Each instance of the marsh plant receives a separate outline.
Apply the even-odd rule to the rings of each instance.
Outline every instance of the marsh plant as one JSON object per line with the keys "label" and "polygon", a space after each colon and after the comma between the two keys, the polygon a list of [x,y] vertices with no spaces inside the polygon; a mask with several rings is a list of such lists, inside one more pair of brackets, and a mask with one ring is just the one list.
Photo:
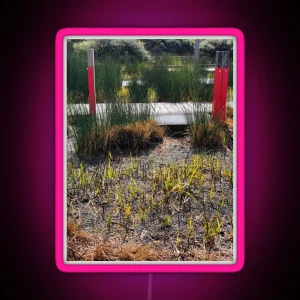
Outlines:
{"label": "marsh plant", "polygon": [[210,115],[206,110],[204,106],[200,103],[193,103],[193,107],[191,113],[190,111],[185,114],[188,126],[188,131],[192,147],[199,149],[218,149],[224,147],[228,142],[228,138],[225,127],[226,125],[217,119],[213,120]]}
{"label": "marsh plant", "polygon": [[110,103],[102,106],[102,110],[97,111],[95,116],[90,115],[88,109],[84,106],[69,106],[68,123],[69,132],[73,132],[71,134],[77,156],[82,158],[98,156],[109,151],[114,151],[119,149],[134,150],[141,150],[161,142],[164,135],[164,129],[158,125],[155,121],[151,119],[149,106],[145,104],[137,104],[133,106],[126,103]]}
{"label": "marsh plant", "polygon": [[131,103],[145,103],[149,102],[148,95],[148,91],[149,89],[147,84],[140,81],[137,77],[133,77],[130,82],[129,86],[128,87],[129,98]]}
{"label": "marsh plant", "polygon": [[206,84],[205,80],[208,76],[208,72],[203,64],[184,65],[176,66],[162,65],[162,61],[160,59],[152,65],[145,65],[141,70],[141,80],[149,87],[153,88],[157,94],[158,97],[161,102],[176,102],[191,101],[202,102],[210,100],[212,93],[212,85]]}
{"label": "marsh plant", "polygon": [[[115,102],[121,96],[129,94],[130,102],[137,103],[143,103],[149,100],[149,93],[155,93],[158,100],[165,102],[172,102],[195,101],[197,102],[210,101],[212,94],[212,89],[213,85],[205,83],[205,79],[209,77],[209,73],[206,69],[205,61],[201,61],[196,64],[190,62],[188,58],[184,59],[185,60],[166,55],[156,59],[154,63],[141,62],[124,58],[118,58],[107,55],[95,58],[95,74],[96,96],[98,102],[108,103]],[[67,65],[67,73],[68,103],[88,103],[87,73],[87,56],[85,52],[79,51],[68,52]],[[129,87],[125,87],[126,93],[122,87],[122,80],[130,81]]]}
{"label": "marsh plant", "polygon": [[108,56],[96,61],[95,66],[95,80],[97,95],[99,100],[104,103],[111,102],[115,102],[117,97],[116,97],[122,85],[121,66],[119,61]]}
{"label": "marsh plant", "polygon": [[68,99],[68,103],[87,103],[88,92],[87,81],[87,55],[84,53],[76,53],[70,52],[67,57],[67,79]]}

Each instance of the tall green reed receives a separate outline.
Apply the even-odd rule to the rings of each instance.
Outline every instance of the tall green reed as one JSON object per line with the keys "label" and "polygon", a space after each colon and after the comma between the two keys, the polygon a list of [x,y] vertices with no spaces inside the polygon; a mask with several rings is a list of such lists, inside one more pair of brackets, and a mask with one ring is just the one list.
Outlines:
{"label": "tall green reed", "polygon": [[69,52],[67,56],[67,79],[68,99],[68,103],[80,103],[87,102],[88,93],[87,78],[87,56],[85,53],[77,52]]}

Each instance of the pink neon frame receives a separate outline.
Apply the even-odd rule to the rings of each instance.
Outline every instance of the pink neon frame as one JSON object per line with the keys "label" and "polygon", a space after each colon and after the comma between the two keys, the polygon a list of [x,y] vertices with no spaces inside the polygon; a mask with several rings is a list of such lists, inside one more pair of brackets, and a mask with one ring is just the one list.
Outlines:
{"label": "pink neon frame", "polygon": [[[243,268],[245,256],[245,239],[244,234],[245,210],[244,196],[245,184],[244,180],[245,166],[245,152],[244,125],[245,121],[244,110],[245,101],[244,98],[244,35],[239,29],[233,28],[65,28],[57,32],[55,50],[56,59],[55,63],[56,87],[55,131],[56,135],[55,152],[56,156],[55,163],[56,167],[55,178],[56,187],[55,191],[56,199],[55,203],[56,205],[55,240],[56,244],[55,253],[56,265],[59,270],[65,272],[165,272],[235,272],[239,271]],[[236,84],[237,92],[237,121],[236,130],[237,148],[236,205],[237,223],[236,230],[237,237],[236,252],[236,263],[230,264],[221,262],[208,264],[196,262],[193,264],[165,264],[161,263],[157,264],[147,264],[142,262],[137,264],[115,264],[111,265],[91,264],[88,263],[84,264],[68,264],[64,262],[63,253],[64,242],[63,239],[63,224],[64,220],[63,215],[64,211],[63,209],[64,201],[63,197],[64,181],[64,141],[63,122],[64,114],[63,93],[64,95],[63,76],[63,65],[64,61],[63,46],[64,37],[73,36],[107,36],[105,35],[118,36],[169,36],[207,36],[231,36],[236,38],[237,52],[237,77]]]}

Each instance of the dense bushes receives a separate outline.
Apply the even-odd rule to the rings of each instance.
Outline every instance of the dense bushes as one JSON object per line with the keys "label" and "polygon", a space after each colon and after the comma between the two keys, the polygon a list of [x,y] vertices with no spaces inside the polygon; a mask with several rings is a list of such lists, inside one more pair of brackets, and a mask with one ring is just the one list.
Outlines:
{"label": "dense bushes", "polygon": [[229,51],[230,53],[230,58],[232,61],[233,53],[233,40],[227,39],[229,40],[212,40],[206,39],[204,40],[200,40],[200,56],[209,58],[213,64],[215,62],[216,52],[217,51]]}
{"label": "dense bushes", "polygon": [[145,48],[153,54],[163,54],[170,53],[168,54],[187,55],[192,55],[194,52],[194,48],[195,48],[193,40],[183,39],[146,39],[142,41],[145,43]]}
{"label": "dense bushes", "polygon": [[133,40],[127,39],[129,40],[117,39],[102,39],[100,40],[87,40],[83,41],[73,44],[74,50],[86,50],[89,48],[95,49],[95,58],[101,58],[107,56],[109,56],[119,60],[122,62],[129,59],[132,60],[146,61],[150,59],[150,56],[148,52],[145,48],[143,43],[139,40]]}

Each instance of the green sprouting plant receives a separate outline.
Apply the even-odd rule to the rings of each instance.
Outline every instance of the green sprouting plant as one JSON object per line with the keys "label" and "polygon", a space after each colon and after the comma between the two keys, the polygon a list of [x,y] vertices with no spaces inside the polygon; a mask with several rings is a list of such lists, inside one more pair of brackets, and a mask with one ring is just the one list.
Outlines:
{"label": "green sprouting plant", "polygon": [[212,200],[213,199],[215,194],[213,186],[211,186],[209,196],[211,202]]}
{"label": "green sprouting plant", "polygon": [[194,238],[195,237],[194,234],[194,229],[193,220],[191,216],[187,218],[188,232],[188,247],[190,244],[190,240]]}
{"label": "green sprouting plant", "polygon": [[220,222],[218,217],[216,216],[214,216],[210,222],[204,223],[204,236],[203,240],[205,244],[211,248],[214,245],[215,237],[221,230],[222,224],[223,226],[223,221]]}
{"label": "green sprouting plant", "polygon": [[185,164],[186,163],[182,162],[181,171],[181,175],[183,179],[185,178],[186,168]]}
{"label": "green sprouting plant", "polygon": [[95,194],[93,195],[98,196],[100,189],[98,185],[95,189]]}
{"label": "green sprouting plant", "polygon": [[123,199],[119,191],[117,189],[115,192],[117,197],[118,205],[121,209],[123,206]]}
{"label": "green sprouting plant", "polygon": [[192,217],[188,217],[187,221],[188,225],[188,228],[190,232],[192,232],[194,228],[193,227],[193,221]]}
{"label": "green sprouting plant", "polygon": [[104,190],[107,180],[107,168],[105,167],[103,172],[102,181],[102,186]]}
{"label": "green sprouting plant", "polygon": [[171,169],[169,168],[165,168],[163,172],[163,187],[165,194],[167,194],[173,189],[175,185],[174,176],[171,175]]}
{"label": "green sprouting plant", "polygon": [[127,229],[128,225],[129,217],[131,213],[131,208],[129,204],[126,204],[125,206],[124,219],[125,223],[124,221],[125,225],[124,223],[125,229],[125,233],[129,232],[128,231],[128,227]]}
{"label": "green sprouting plant", "polygon": [[107,171],[107,175],[109,179],[110,179],[114,178],[115,174],[114,170],[109,164]]}
{"label": "green sprouting plant", "polygon": [[128,164],[128,166],[127,164],[123,171],[124,175],[128,177],[130,176],[132,170],[131,169],[131,165]]}
{"label": "green sprouting plant", "polygon": [[131,206],[128,204],[126,204],[125,207],[125,219],[126,219],[130,216],[131,210]]}
{"label": "green sprouting plant", "polygon": [[107,227],[110,232],[111,226],[111,215],[108,215],[106,222]]}
{"label": "green sprouting plant", "polygon": [[151,170],[154,162],[153,156],[151,154],[148,159],[149,167],[150,171]]}
{"label": "green sprouting plant", "polygon": [[154,211],[156,205],[155,201],[154,196],[152,193],[150,196],[150,207],[151,211]]}
{"label": "green sprouting plant", "polygon": [[222,191],[221,196],[220,206],[224,206],[225,202],[225,196],[224,191]]}
{"label": "green sprouting plant", "polygon": [[226,177],[229,182],[232,188],[233,186],[233,173],[231,169],[226,165],[224,171],[224,176]]}
{"label": "green sprouting plant", "polygon": [[144,210],[141,208],[139,208],[139,212],[141,223],[142,221],[143,225],[147,217],[147,212],[145,208]]}
{"label": "green sprouting plant", "polygon": [[176,233],[175,247],[176,245],[177,249],[180,242],[179,231],[177,228]]}
{"label": "green sprouting plant", "polygon": [[200,204],[201,195],[203,182],[203,175],[201,175],[199,176],[199,180],[198,195],[198,203]]}
{"label": "green sprouting plant", "polygon": [[133,178],[132,177],[132,181],[136,190],[137,190],[138,192],[139,188],[137,184],[135,179]]}
{"label": "green sprouting plant", "polygon": [[219,159],[216,160],[216,165],[215,169],[217,173],[219,173],[221,168],[221,164]]}
{"label": "green sprouting plant", "polygon": [[109,203],[111,203],[111,190],[109,189],[107,189],[106,196],[108,204]]}
{"label": "green sprouting plant", "polygon": [[197,164],[191,165],[189,163],[188,168],[188,177],[187,175],[188,181],[188,190],[190,190],[190,187],[193,182],[195,178],[200,176],[202,175],[198,172],[198,168]]}
{"label": "green sprouting plant", "polygon": [[116,178],[116,175],[117,173],[111,165],[111,162],[113,158],[111,152],[108,152],[108,158],[107,171],[107,175],[108,179]]}
{"label": "green sprouting plant", "polygon": [[128,188],[130,192],[130,196],[133,198],[137,197],[136,196],[136,192],[133,186],[129,183],[128,184]]}
{"label": "green sprouting plant", "polygon": [[162,223],[164,227],[170,227],[171,223],[171,216],[169,215],[167,215],[163,217]]}
{"label": "green sprouting plant", "polygon": [[151,181],[151,190],[154,195],[154,193],[156,188],[156,184],[157,185],[155,181]]}
{"label": "green sprouting plant", "polygon": [[67,170],[68,178],[68,182],[71,182],[71,186],[72,190],[75,190],[77,186],[77,175],[74,167],[70,164],[68,164],[68,172]]}
{"label": "green sprouting plant", "polygon": [[81,162],[81,163],[78,170],[78,175],[79,179],[80,189],[85,191],[89,182],[89,178],[88,173],[86,170],[86,169],[85,165]]}

